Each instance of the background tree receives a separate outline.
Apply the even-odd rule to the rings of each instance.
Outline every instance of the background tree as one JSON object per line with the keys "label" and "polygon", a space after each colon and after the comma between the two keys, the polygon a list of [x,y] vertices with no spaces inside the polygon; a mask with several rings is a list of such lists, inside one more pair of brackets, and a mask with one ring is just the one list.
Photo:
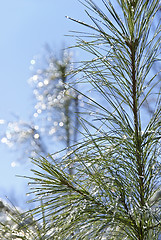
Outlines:
{"label": "background tree", "polygon": [[13,149],[20,149],[22,153],[19,159],[21,162],[30,156],[33,157],[37,153],[46,155],[50,152],[55,152],[62,148],[69,148],[70,145],[76,143],[77,139],[78,121],[76,114],[79,110],[78,97],[78,93],[68,85],[69,79],[68,72],[71,71],[72,65],[72,53],[67,50],[61,50],[60,56],[56,56],[49,46],[47,46],[45,56],[42,63],[42,58],[37,57],[31,60],[31,67],[33,74],[28,83],[33,87],[34,104],[33,115],[30,122],[24,121],[17,117],[15,121],[11,121],[7,122],[6,130],[0,141],[6,144]]}
{"label": "background tree", "polygon": [[[33,73],[32,77],[29,79],[29,83],[32,87],[34,96],[33,100],[35,105],[33,110],[32,117],[30,122],[23,121],[19,117],[15,116],[16,120],[7,122],[5,132],[0,141],[12,149],[17,150],[20,154],[18,159],[13,161],[11,165],[14,167],[17,163],[17,160],[21,164],[26,162],[27,158],[35,156],[38,154],[43,156],[47,156],[49,151],[52,152],[57,151],[63,148],[67,149],[66,152],[70,151],[70,145],[76,144],[77,138],[77,134],[79,126],[76,114],[79,110],[79,99],[78,101],[79,94],[73,89],[69,88],[68,84],[70,76],[68,76],[68,72],[72,70],[72,53],[67,50],[62,50],[60,56],[56,56],[49,46],[46,46],[45,58],[42,59],[37,57],[31,60],[31,69]],[[6,205],[5,201],[1,200],[3,206],[0,210],[1,219],[0,234],[0,238],[5,239],[37,239],[37,237],[46,239],[48,235],[48,230],[46,230],[46,222],[44,217],[43,224],[35,223],[33,227],[32,214],[24,214],[24,212],[11,205]],[[68,164],[68,173],[73,174],[73,165]],[[10,202],[15,201],[11,197]],[[4,120],[2,124],[6,124]],[[42,209],[42,217],[43,215],[43,207]],[[73,85],[76,89],[76,84]]]}

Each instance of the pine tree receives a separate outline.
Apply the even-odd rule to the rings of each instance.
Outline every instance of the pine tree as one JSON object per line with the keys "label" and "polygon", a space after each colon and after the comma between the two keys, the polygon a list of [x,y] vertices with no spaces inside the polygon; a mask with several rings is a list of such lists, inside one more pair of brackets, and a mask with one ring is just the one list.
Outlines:
{"label": "pine tree", "polygon": [[[93,0],[81,0],[82,4],[86,7],[86,11],[93,25],[69,18],[87,28],[86,32],[78,33],[77,46],[92,55],[92,60],[82,61],[76,72],[83,73],[82,81],[91,85],[93,93],[97,92],[99,97],[93,99],[82,92],[81,94],[87,99],[93,112],[85,111],[79,114],[81,124],[84,129],[82,133],[84,138],[75,147],[73,151],[67,154],[60,163],[55,163],[54,154],[50,159],[42,157],[32,160],[39,170],[33,170],[35,177],[30,177],[31,191],[35,196],[34,201],[41,197],[43,205],[33,209],[33,213],[36,219],[41,219],[40,215],[43,207],[44,216],[47,221],[48,239],[102,240],[109,239],[113,240],[118,239],[141,240],[160,239],[161,219],[160,203],[161,191],[160,176],[161,172],[160,161],[160,127],[161,123],[160,90],[160,80],[157,72],[152,72],[153,68],[160,60],[160,33],[161,27],[159,21],[154,33],[151,29],[153,22],[156,18],[160,8],[158,0],[149,1],[145,0],[131,0],[99,1],[98,5]],[[149,116],[145,116],[144,103],[154,94],[154,109]],[[68,172],[68,164],[75,164],[75,171],[71,176]],[[91,122],[84,114],[93,119]]]}

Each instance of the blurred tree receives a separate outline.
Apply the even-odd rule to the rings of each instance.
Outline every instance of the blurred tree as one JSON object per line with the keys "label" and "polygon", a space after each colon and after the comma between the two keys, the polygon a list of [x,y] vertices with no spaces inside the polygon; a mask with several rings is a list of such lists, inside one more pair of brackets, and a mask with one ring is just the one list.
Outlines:
{"label": "blurred tree", "polygon": [[[72,67],[72,53],[66,50],[61,51],[61,56],[57,58],[48,45],[45,57],[45,62],[41,63],[41,59],[36,57],[37,58],[31,60],[31,68],[34,72],[32,77],[28,80],[33,89],[34,101],[35,103],[33,116],[31,122],[26,122],[17,118],[16,121],[9,121],[7,124],[5,133],[1,139],[1,142],[6,144],[13,149],[15,149],[22,152],[23,158],[21,156],[21,161],[27,157],[31,156],[31,157],[35,156],[35,153],[46,155],[50,152],[55,152],[62,148],[68,148],[77,141],[78,123],[78,119],[76,115],[79,111],[78,99],[79,97],[77,92],[75,89],[77,84],[74,84],[73,88],[69,87],[69,78],[68,74]],[[14,166],[17,163],[13,162]]]}
{"label": "blurred tree", "polygon": [[[34,110],[32,116],[31,122],[22,121],[19,117],[15,116],[16,120],[7,122],[3,120],[0,120],[0,124],[3,124],[3,130],[6,125],[6,130],[0,141],[21,154],[18,160],[21,163],[25,162],[27,157],[34,157],[37,153],[43,156],[47,156],[49,152],[59,150],[63,148],[68,152],[70,151],[70,146],[76,144],[79,125],[77,115],[79,111],[79,95],[76,89],[76,83],[71,88],[69,85],[70,78],[73,77],[68,75],[72,68],[72,54],[67,50],[61,50],[61,57],[56,57],[52,50],[47,45],[45,55],[45,59],[41,63],[41,58],[37,57],[31,60],[31,70],[34,72],[32,76],[29,80],[29,83],[33,89]],[[47,224],[44,217],[43,224],[31,221],[33,218],[32,214],[25,214],[20,210],[7,204],[1,199],[1,204],[0,213],[1,217],[0,236],[1,239],[37,239],[37,235],[41,239],[47,239],[48,231],[46,228]],[[68,163],[68,170],[70,174],[73,174],[73,165]],[[11,166],[15,167],[17,163],[15,160],[11,163]],[[41,213],[43,214],[43,208]]]}

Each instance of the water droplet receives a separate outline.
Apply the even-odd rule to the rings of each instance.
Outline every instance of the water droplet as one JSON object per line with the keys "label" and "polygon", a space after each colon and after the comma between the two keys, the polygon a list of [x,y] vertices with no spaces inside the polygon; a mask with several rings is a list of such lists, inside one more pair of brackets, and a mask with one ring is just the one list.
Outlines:
{"label": "water droplet", "polygon": [[48,85],[49,84],[49,80],[47,79],[44,80],[44,85]]}
{"label": "water droplet", "polygon": [[44,97],[42,96],[44,95],[38,95],[37,98],[37,100],[42,101]]}
{"label": "water droplet", "polygon": [[9,140],[5,137],[4,136],[1,140],[2,143],[7,143],[8,141]]}
{"label": "water droplet", "polygon": [[17,165],[15,161],[14,160],[11,164],[11,168],[12,166],[13,168],[17,166],[15,165]]}
{"label": "water droplet", "polygon": [[90,112],[89,115],[94,115],[94,112]]}
{"label": "water droplet", "polygon": [[55,121],[54,124],[54,126],[58,126],[58,122]]}
{"label": "water droplet", "polygon": [[44,104],[41,105],[42,110],[45,110],[46,109],[46,105]]}
{"label": "water droplet", "polygon": [[34,117],[37,118],[38,117],[38,113],[34,113]]}
{"label": "water droplet", "polygon": [[32,65],[36,63],[36,62],[33,58],[30,62]]}
{"label": "water droplet", "polygon": [[58,95],[57,98],[59,101],[61,99],[61,95]]}
{"label": "water droplet", "polygon": [[38,109],[37,112],[39,114],[41,114],[42,110],[40,109]]}
{"label": "water droplet", "polygon": [[62,122],[60,122],[59,125],[61,127],[65,124]]}
{"label": "water droplet", "polygon": [[125,139],[128,137],[125,135],[123,135],[122,138]]}
{"label": "water droplet", "polygon": [[38,139],[40,137],[38,133],[37,132],[34,136],[35,139]]}
{"label": "water droplet", "polygon": [[54,134],[56,131],[55,127],[54,129],[53,127],[51,130],[50,128],[49,135],[50,135]]}
{"label": "water droplet", "polygon": [[0,124],[4,124],[5,122],[5,120],[1,119],[0,120]]}
{"label": "water droplet", "polygon": [[38,130],[39,128],[38,124],[37,126],[36,124],[34,127],[35,130]]}
{"label": "water droplet", "polygon": [[38,75],[34,75],[32,78],[34,82],[35,80],[35,83],[38,79]]}
{"label": "water droplet", "polygon": [[38,91],[35,89],[34,88],[33,93],[34,95],[38,95]]}
{"label": "water droplet", "polygon": [[41,87],[39,88],[43,87],[44,83],[43,85],[43,82],[39,82],[38,85],[38,87]]}
{"label": "water droplet", "polygon": [[47,117],[47,121],[52,121],[52,118],[51,117]]}
{"label": "water droplet", "polygon": [[143,179],[144,177],[145,176],[140,176],[142,175],[138,176]]}

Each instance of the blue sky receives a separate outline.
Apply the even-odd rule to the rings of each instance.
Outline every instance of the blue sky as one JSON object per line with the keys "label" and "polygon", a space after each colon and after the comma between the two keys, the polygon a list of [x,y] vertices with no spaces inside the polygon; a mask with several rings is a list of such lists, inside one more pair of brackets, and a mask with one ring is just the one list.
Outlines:
{"label": "blue sky", "polygon": [[[27,82],[28,79],[31,75],[29,68],[33,56],[39,54],[46,43],[50,44],[58,52],[64,43],[67,45],[74,43],[74,39],[63,36],[69,33],[69,30],[77,30],[79,26],[75,23],[65,18],[66,15],[70,16],[77,19],[83,19],[84,21],[85,14],[83,10],[85,8],[76,0],[13,0],[15,1],[7,0],[1,2],[0,15],[0,81],[1,85],[0,90],[0,119],[8,120],[13,119],[13,113],[19,116],[23,119],[27,119],[31,113],[32,99],[31,89]],[[10,166],[15,157],[14,153],[10,153],[8,148],[0,144],[0,159],[1,163],[0,174],[0,197],[4,197],[7,194],[9,198],[14,197],[18,199],[23,198],[24,190],[24,181],[14,176],[17,174],[23,175],[29,173],[29,166],[21,166],[13,168]]]}

